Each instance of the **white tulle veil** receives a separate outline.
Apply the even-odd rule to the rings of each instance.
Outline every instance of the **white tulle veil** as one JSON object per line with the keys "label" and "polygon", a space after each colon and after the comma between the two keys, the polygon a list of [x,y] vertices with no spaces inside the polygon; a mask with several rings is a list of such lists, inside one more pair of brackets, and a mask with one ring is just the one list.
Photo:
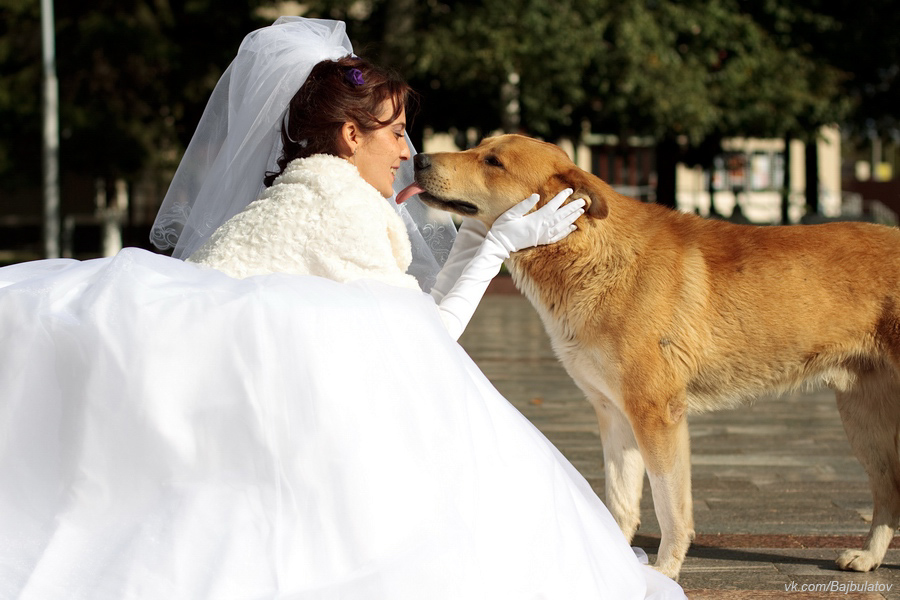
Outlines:
{"label": "white tulle veil", "polygon": [[[272,25],[252,32],[245,37],[235,58],[217,83],[192,139],[177,170],[151,230],[151,242],[160,249],[174,248],[172,255],[177,258],[187,258],[221,225],[256,199],[264,187],[263,178],[266,172],[277,170],[276,162],[282,151],[280,128],[289,102],[305,81],[314,65],[323,60],[335,60],[353,52],[342,21],[281,17]],[[430,289],[457,233],[448,214],[430,211],[416,197],[400,206],[388,199],[406,222],[412,243],[413,261],[409,270],[426,290]],[[403,163],[394,185],[395,193],[413,181],[413,168],[410,160]],[[411,155],[416,152],[410,143]]]}

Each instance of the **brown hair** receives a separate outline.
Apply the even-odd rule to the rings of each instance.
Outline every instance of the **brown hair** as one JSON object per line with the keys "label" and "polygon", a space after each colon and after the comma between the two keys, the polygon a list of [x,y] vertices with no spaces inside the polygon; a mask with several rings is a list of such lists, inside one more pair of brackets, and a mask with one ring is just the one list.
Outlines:
{"label": "brown hair", "polygon": [[[318,154],[337,154],[337,144],[341,128],[346,122],[353,122],[366,134],[392,123],[415,95],[410,87],[395,73],[378,67],[364,59],[348,56],[335,61],[328,60],[316,64],[304,83],[291,100],[282,124],[283,153],[277,162],[278,171],[266,172],[265,185],[270,186],[292,160]],[[390,99],[393,103],[393,113],[386,121],[378,118],[383,103]]]}

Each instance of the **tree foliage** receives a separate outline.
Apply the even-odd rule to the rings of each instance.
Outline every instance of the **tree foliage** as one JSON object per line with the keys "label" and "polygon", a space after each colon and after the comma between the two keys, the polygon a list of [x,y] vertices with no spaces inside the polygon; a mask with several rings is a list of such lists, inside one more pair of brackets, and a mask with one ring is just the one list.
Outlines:
{"label": "tree foliage", "polygon": [[[311,14],[346,20],[356,51],[369,52],[383,64],[387,61],[404,75],[422,96],[420,121],[439,131],[474,127],[482,131],[510,128],[504,118],[510,111],[511,101],[521,128],[533,134],[546,135],[581,126],[572,118],[576,108],[587,100],[583,76],[605,24],[604,19],[592,18],[586,23],[585,16],[597,2],[593,0],[546,3],[539,0],[510,0],[503,2],[460,1],[456,2],[410,2],[403,0],[372,1],[368,13],[355,13],[356,2],[346,0],[335,2],[311,2]],[[406,27],[397,27],[397,21],[388,19],[388,15],[400,13],[407,17]],[[384,29],[373,31],[373,25]]]}
{"label": "tree foliage", "polygon": [[[363,35],[363,42],[382,41],[397,65],[426,95],[425,119],[437,129],[474,126],[486,130],[499,127],[504,107],[502,90],[510,73],[518,74],[522,130],[535,134],[577,133],[586,121],[597,131],[648,135],[659,139],[685,136],[694,146],[721,134],[781,136],[790,131],[804,131],[817,124],[834,122],[846,115],[847,103],[841,100],[842,72],[818,59],[804,41],[773,34],[774,24],[801,21],[805,32],[822,36],[835,20],[795,6],[750,11],[737,0],[590,0],[547,3],[530,0],[446,3],[434,1],[408,5],[404,13],[414,24],[393,38],[385,16],[399,0],[371,1],[369,11],[354,20],[354,2],[347,1],[311,3],[316,11],[351,22],[350,32]],[[374,23],[386,28],[381,32],[371,31]],[[369,23],[369,28],[355,26],[357,21]]]}
{"label": "tree foliage", "polygon": [[[718,148],[718,140],[728,136],[802,136],[823,124],[851,120],[861,128],[876,121],[882,127],[895,124],[893,108],[897,105],[900,46],[895,34],[898,18],[886,0],[859,4],[844,0],[564,0],[549,3],[536,0],[368,0],[309,0],[307,15],[344,19],[357,51],[399,70],[423,96],[416,129],[492,131],[503,127],[549,138],[580,135],[586,127],[595,132],[651,136],[672,149],[674,140],[689,143],[686,159],[702,163]],[[96,0],[90,3],[56,2],[58,69],[60,81],[64,168],[102,177],[125,176],[160,158],[162,149],[177,149],[188,141],[211,89],[246,33],[269,22],[254,16],[265,0]],[[35,181],[40,169],[40,69],[39,0],[0,0],[0,182]]]}
{"label": "tree foliage", "polygon": [[900,16],[895,3],[888,0],[874,0],[862,3],[849,0],[796,0],[789,2],[770,0],[760,3],[746,0],[747,10],[754,10],[762,21],[781,38],[783,45],[801,45],[822,62],[843,71],[846,75],[841,87],[842,97],[851,104],[851,112],[841,121],[844,126],[855,131],[887,133],[898,128],[897,106],[900,101],[900,38],[896,35],[900,27]]}
{"label": "tree foliage", "polygon": [[26,2],[19,0],[0,0],[0,178],[9,185],[13,184],[24,185],[30,181],[39,181],[41,164],[41,78],[42,64],[39,26],[40,20],[39,1]]}
{"label": "tree foliage", "polygon": [[[109,179],[131,176],[154,161],[165,159],[167,149],[175,149],[189,139],[210,91],[248,30],[266,24],[253,15],[259,0],[194,0],[190,2],[167,2],[163,0],[95,0],[89,3],[55,2],[56,40],[56,67],[59,83],[61,151],[61,164],[65,171]],[[40,176],[41,86],[42,72],[39,0],[0,0],[0,179],[6,187],[36,181]]]}
{"label": "tree foliage", "polygon": [[613,126],[661,139],[684,135],[695,146],[711,136],[731,135],[781,137],[784,133],[839,120],[846,109],[838,100],[841,72],[815,61],[800,45],[782,45],[750,14],[741,10],[738,2],[730,0],[654,2],[635,0],[618,4],[607,38],[607,50],[601,58],[603,78],[592,86],[604,108],[593,119],[600,128]]}
{"label": "tree foliage", "polygon": [[[816,53],[808,38],[821,39],[837,29],[836,18],[816,11],[815,0],[781,3],[769,0],[761,4],[732,0],[561,0],[551,4],[528,0],[411,3],[407,0],[374,0],[365,14],[353,15],[358,3],[342,0],[335,2],[312,2],[313,10],[351,22],[350,31],[373,43],[376,39],[424,96],[423,121],[438,130],[474,127],[484,131],[510,127],[502,118],[507,105],[510,73],[517,77],[516,96],[521,111],[517,126],[526,133],[551,137],[561,135],[578,137],[585,127],[595,132],[648,136],[658,140],[659,200],[674,205],[674,170],[677,159],[709,165],[724,136],[782,137],[811,135],[820,125],[839,122],[850,109],[842,90],[845,74]],[[403,14],[406,22],[397,35],[391,36],[390,12]]]}

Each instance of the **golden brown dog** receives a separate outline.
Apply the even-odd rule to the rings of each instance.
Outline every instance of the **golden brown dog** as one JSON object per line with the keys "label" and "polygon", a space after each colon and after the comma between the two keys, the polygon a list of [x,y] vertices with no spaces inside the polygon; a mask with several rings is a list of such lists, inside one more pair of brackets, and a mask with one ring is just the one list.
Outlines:
{"label": "golden brown dog", "polygon": [[596,177],[577,168],[559,147],[521,136],[507,135],[487,139],[474,149],[456,153],[421,154],[416,157],[416,179],[425,203],[481,220],[489,226],[498,215],[533,192],[541,193],[541,204],[567,186],[590,203],[577,224],[577,230],[559,243],[514,253],[509,262],[515,283],[538,310],[559,359],[596,410],[603,441],[607,505],[629,541],[640,523],[639,502],[646,467],[662,535],[656,568],[676,578],[693,535],[687,413],[729,406],[760,394],[793,389],[812,379],[835,388],[838,407],[852,447],[868,473],[874,497],[874,519],[863,550],[846,550],[837,561],[841,568],[866,572],[879,566],[900,519],[900,377],[900,230],[883,226],[850,223],[773,227],[741,226],[685,214],[624,197]]}

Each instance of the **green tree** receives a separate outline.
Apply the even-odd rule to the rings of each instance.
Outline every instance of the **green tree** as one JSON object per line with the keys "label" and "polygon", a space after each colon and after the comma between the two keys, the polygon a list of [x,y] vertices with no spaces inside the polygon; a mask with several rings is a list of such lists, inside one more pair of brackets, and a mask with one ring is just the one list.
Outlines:
{"label": "green tree", "polygon": [[896,108],[900,102],[900,38],[896,35],[900,26],[900,14],[896,9],[896,3],[885,0],[874,0],[863,3],[846,0],[766,0],[762,3],[749,0],[744,1],[747,10],[752,10],[773,34],[778,36],[784,46],[798,46],[805,52],[845,73],[841,88],[842,94],[850,104],[851,109],[842,121],[842,125],[857,132],[875,131],[886,134],[900,126]]}
{"label": "green tree", "polygon": [[[576,108],[588,100],[582,79],[607,21],[598,17],[602,2],[572,0],[549,3],[538,0],[431,2],[410,2],[406,0],[371,1],[368,12],[356,12],[359,4],[345,0],[334,2],[311,2],[310,14],[346,20],[355,49],[399,70],[423,97],[417,122],[440,131],[475,129],[484,132],[500,129],[549,136],[580,131],[580,122],[572,118]],[[403,14],[406,21],[387,18],[390,14]]]}
{"label": "green tree", "polygon": [[[819,215],[819,171],[818,138],[822,126],[845,123],[852,111],[852,101],[846,90],[852,75],[842,68],[848,65],[828,60],[817,47],[816,40],[834,38],[841,25],[833,16],[803,6],[771,2],[747,5],[769,13],[755,16],[782,57],[771,74],[771,87],[782,92],[775,94],[771,114],[776,117],[791,116],[775,122],[768,122],[759,132],[751,130],[750,134],[759,137],[783,137],[785,141],[785,164],[790,164],[790,144],[792,139],[798,139],[805,143],[805,190],[807,215]],[[782,197],[782,222],[787,223],[790,200],[790,171],[786,168]]]}
{"label": "green tree", "polygon": [[[736,0],[561,0],[551,4],[536,0],[441,1],[389,0],[310,0],[308,15],[345,19],[356,51],[397,68],[424,97],[414,132],[430,127],[436,130],[515,130],[552,139],[560,136],[579,137],[586,125],[596,132],[652,136],[658,140],[659,200],[674,204],[674,170],[677,159],[707,164],[724,136],[801,136],[845,117],[850,104],[844,98],[892,98],[896,80],[896,43],[878,40],[886,55],[877,68],[850,70],[857,48],[841,60],[835,31],[853,41],[864,40],[860,27],[877,22],[878,12],[840,0],[838,11],[822,0],[798,0],[791,2]],[[253,16],[262,0],[195,0],[189,3],[154,0],[95,0],[89,8],[79,3],[57,3],[57,44],[62,108],[63,168],[106,179],[126,177],[163,156],[174,157],[190,137],[210,90],[247,32],[266,23]],[[4,186],[37,180],[39,171],[40,46],[38,0],[0,0],[0,180]],[[852,32],[839,23],[857,9]],[[876,0],[875,6],[891,14],[885,0]],[[884,102],[883,119],[890,120],[889,105]],[[853,75],[844,81],[840,67]]]}
{"label": "green tree", "polygon": [[821,125],[838,121],[845,113],[846,105],[839,101],[841,72],[813,59],[806,48],[779,43],[751,14],[743,11],[737,1],[725,0],[671,2],[635,0],[618,4],[607,32],[606,47],[590,87],[597,94],[592,105],[602,109],[584,114],[595,129],[639,133],[657,138],[658,201],[675,206],[675,163],[682,158],[708,166],[722,138],[733,136],[781,137],[790,132],[813,131]]}
{"label": "green tree", "polygon": [[[585,122],[595,131],[652,136],[657,140],[658,201],[674,205],[676,162],[686,159],[709,165],[719,140],[728,136],[793,136],[836,121],[846,114],[847,104],[841,101],[841,72],[818,59],[806,43],[789,35],[773,35],[787,24],[800,23],[808,31],[827,32],[834,22],[810,9],[780,8],[774,1],[752,12],[738,0],[619,0],[595,0],[546,3],[528,0],[411,3],[407,0],[374,0],[363,13],[354,13],[359,4],[348,0],[310,5],[319,14],[350,21],[350,32],[364,44],[375,43],[423,94],[422,123],[439,130],[474,127],[482,131],[517,128],[538,136],[579,135]],[[404,24],[393,36],[388,13],[404,14]],[[517,120],[508,119],[510,98],[518,100]]]}
{"label": "green tree", "polygon": [[[770,14],[782,16],[786,12],[793,17],[776,21],[777,30],[784,36],[791,35],[804,41],[807,48],[824,62],[842,70],[848,75],[842,85],[842,97],[850,106],[847,116],[841,122],[845,140],[851,145],[866,147],[875,139],[888,137],[900,141],[900,125],[896,108],[900,102],[900,40],[896,33],[900,27],[900,17],[894,3],[882,0],[860,3],[847,0],[797,0],[785,3],[768,0],[763,4]],[[818,203],[817,172],[809,172],[807,176],[807,207],[813,213]],[[807,157],[815,159],[815,146],[807,140]]]}
{"label": "green tree", "polygon": [[[60,94],[61,162],[63,171],[101,179],[130,178],[154,161],[171,159],[189,138],[212,88],[236,51],[243,36],[252,29],[266,24],[253,14],[263,0],[195,0],[191,2],[169,2],[153,0],[95,0],[89,3],[55,2],[57,65]],[[0,179],[5,187],[30,184],[40,178],[40,109],[41,61],[39,0],[0,0]]]}
{"label": "green tree", "polygon": [[41,79],[42,74],[39,1],[0,0],[0,180],[8,187],[20,187],[40,180],[41,164]]}

